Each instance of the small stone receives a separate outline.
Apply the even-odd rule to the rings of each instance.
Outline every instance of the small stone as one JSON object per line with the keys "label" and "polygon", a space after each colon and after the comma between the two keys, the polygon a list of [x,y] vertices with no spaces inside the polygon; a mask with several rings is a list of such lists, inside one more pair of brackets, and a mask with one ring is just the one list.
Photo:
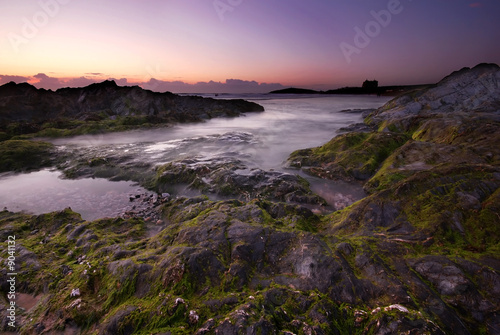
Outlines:
{"label": "small stone", "polygon": [[72,308],[76,306],[77,308],[81,307],[79,306],[82,301],[80,298],[76,300],[71,303],[68,307],[68,308]]}
{"label": "small stone", "polygon": [[388,306],[384,308],[384,311],[389,311],[395,309],[399,310],[401,312],[407,313],[409,312],[408,309],[403,306],[399,304],[394,304],[389,306]]}
{"label": "small stone", "polygon": [[191,324],[195,324],[198,323],[199,319],[199,316],[195,310],[191,310],[189,313],[189,321]]}

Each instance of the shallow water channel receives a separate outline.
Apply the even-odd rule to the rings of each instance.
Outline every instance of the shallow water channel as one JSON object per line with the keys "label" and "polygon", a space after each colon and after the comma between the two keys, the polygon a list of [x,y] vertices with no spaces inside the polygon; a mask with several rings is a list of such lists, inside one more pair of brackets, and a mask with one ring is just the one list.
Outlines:
{"label": "shallow water channel", "polygon": [[[155,165],[181,159],[194,158],[198,159],[233,158],[240,160],[249,168],[300,173],[296,170],[286,170],[284,163],[290,153],[294,150],[322,145],[336,135],[339,128],[362,121],[361,114],[352,110],[378,108],[388,101],[388,97],[362,96],[273,96],[261,95],[244,97],[265,106],[265,112],[248,114],[235,118],[220,118],[201,123],[177,125],[170,127],[51,140],[62,150],[81,151],[91,151],[102,156],[116,155],[140,162],[149,162]],[[74,180],[62,179],[59,171],[44,170],[27,174],[0,174],[0,209],[5,207],[12,211],[25,211],[36,214],[58,210],[70,207],[81,214],[85,220],[117,216],[133,207],[130,197],[139,194],[148,194],[145,189],[129,181],[114,182],[103,179],[82,179]],[[321,180],[317,178],[307,177],[313,190],[338,209],[362,198],[364,194],[360,186],[339,182]],[[176,195],[193,194],[190,190],[179,188]]]}

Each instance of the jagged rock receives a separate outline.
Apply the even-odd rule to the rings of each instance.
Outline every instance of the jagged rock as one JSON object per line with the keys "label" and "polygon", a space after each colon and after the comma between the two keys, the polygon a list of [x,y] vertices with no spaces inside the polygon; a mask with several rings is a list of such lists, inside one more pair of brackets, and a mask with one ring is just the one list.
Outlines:
{"label": "jagged rock", "polygon": [[396,127],[402,131],[406,131],[430,119],[446,117],[452,125],[459,123],[462,117],[469,117],[476,115],[488,118],[493,118],[499,122],[500,102],[499,88],[500,82],[500,67],[495,64],[481,64],[471,69],[464,68],[451,74],[442,80],[434,87],[405,94],[391,101],[368,116],[368,124],[376,124],[382,129]]}
{"label": "jagged rock", "polygon": [[[112,117],[130,117],[144,116],[149,122],[158,123],[196,121],[209,118],[223,116],[236,116],[242,113],[264,111],[260,105],[242,100],[218,100],[193,96],[181,96],[167,92],[159,93],[143,89],[137,86],[131,87],[120,87],[113,81],[107,81],[80,88],[62,88],[54,92],[36,88],[28,83],[18,84],[8,83],[0,87],[0,106],[2,106],[0,117],[0,124],[9,121],[23,121],[29,123],[34,123],[65,118],[85,120],[100,120]],[[131,117],[130,122],[134,122]]]}
{"label": "jagged rock", "polygon": [[133,313],[138,308],[135,306],[127,306],[127,307],[115,313],[110,318],[106,323],[101,326],[101,330],[103,334],[107,334],[111,335],[118,334],[130,335],[133,334],[135,328],[132,320],[126,318]]}
{"label": "jagged rock", "polygon": [[187,183],[192,188],[211,193],[215,193],[221,196],[231,196],[242,200],[259,199],[269,199],[288,202],[312,204],[325,204],[324,200],[312,193],[306,180],[298,176],[275,171],[264,171],[260,169],[248,169],[241,161],[230,158],[218,158],[209,160],[190,159],[166,164],[157,169],[156,187],[161,191],[165,186],[177,183]]}

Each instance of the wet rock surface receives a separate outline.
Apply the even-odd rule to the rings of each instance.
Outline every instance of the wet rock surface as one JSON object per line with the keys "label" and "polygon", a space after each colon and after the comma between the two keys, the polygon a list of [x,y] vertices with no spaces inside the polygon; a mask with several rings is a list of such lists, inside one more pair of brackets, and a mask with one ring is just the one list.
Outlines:
{"label": "wet rock surface", "polygon": [[255,198],[306,204],[326,205],[325,201],[310,191],[308,182],[299,176],[276,171],[266,171],[256,168],[249,168],[241,161],[234,159],[221,158],[219,159],[203,160],[193,159],[174,162],[157,168],[156,188],[161,191],[168,185],[176,183],[187,183],[191,188],[225,197],[236,198],[247,201]]}
{"label": "wet rock surface", "polygon": [[[162,222],[152,224],[140,214],[86,222],[70,210],[36,216],[0,211],[0,238],[15,234],[19,245],[18,291],[24,293],[45,293],[44,301],[29,311],[19,310],[19,332],[25,334],[45,333],[50,334],[77,329],[80,333],[237,334],[500,334],[500,272],[500,172],[498,162],[498,98],[497,66],[481,66],[453,74],[431,89],[418,93],[418,101],[434,101],[436,96],[447,101],[447,117],[435,116],[425,117],[409,95],[400,97],[368,116],[365,122],[374,123],[377,131],[344,134],[320,148],[302,150],[291,155],[298,167],[316,168],[324,177],[358,179],[369,193],[365,198],[342,210],[320,216],[304,206],[310,204],[308,188],[296,176],[254,169],[244,160],[221,157],[184,159],[156,167],[148,166],[151,183],[161,189],[174,182],[188,184],[195,189],[226,196],[223,200],[212,200],[204,195],[188,197],[131,197],[131,203],[145,201],[152,206]],[[0,283],[7,283],[6,258],[1,256]],[[8,302],[4,295],[0,298],[0,311],[5,319]],[[479,108],[461,113],[461,106]],[[87,165],[89,173],[95,173],[94,166]],[[107,166],[107,162],[94,162],[99,166]],[[2,331],[8,330],[4,321]]]}

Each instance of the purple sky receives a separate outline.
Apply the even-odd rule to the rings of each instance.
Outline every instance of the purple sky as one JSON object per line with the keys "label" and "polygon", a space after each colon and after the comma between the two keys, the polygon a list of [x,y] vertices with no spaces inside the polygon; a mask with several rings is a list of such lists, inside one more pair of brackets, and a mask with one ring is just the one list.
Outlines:
{"label": "purple sky", "polygon": [[377,79],[381,85],[433,83],[455,70],[483,62],[500,63],[500,0],[469,1],[465,0],[257,0],[107,0],[37,0],[15,1],[0,0],[0,83],[28,81],[38,87],[54,89],[67,86],[81,86],[114,77],[119,85],[141,84],[145,88],[161,91],[186,92],[261,92],[288,86],[323,89],[360,85],[366,79]]}

